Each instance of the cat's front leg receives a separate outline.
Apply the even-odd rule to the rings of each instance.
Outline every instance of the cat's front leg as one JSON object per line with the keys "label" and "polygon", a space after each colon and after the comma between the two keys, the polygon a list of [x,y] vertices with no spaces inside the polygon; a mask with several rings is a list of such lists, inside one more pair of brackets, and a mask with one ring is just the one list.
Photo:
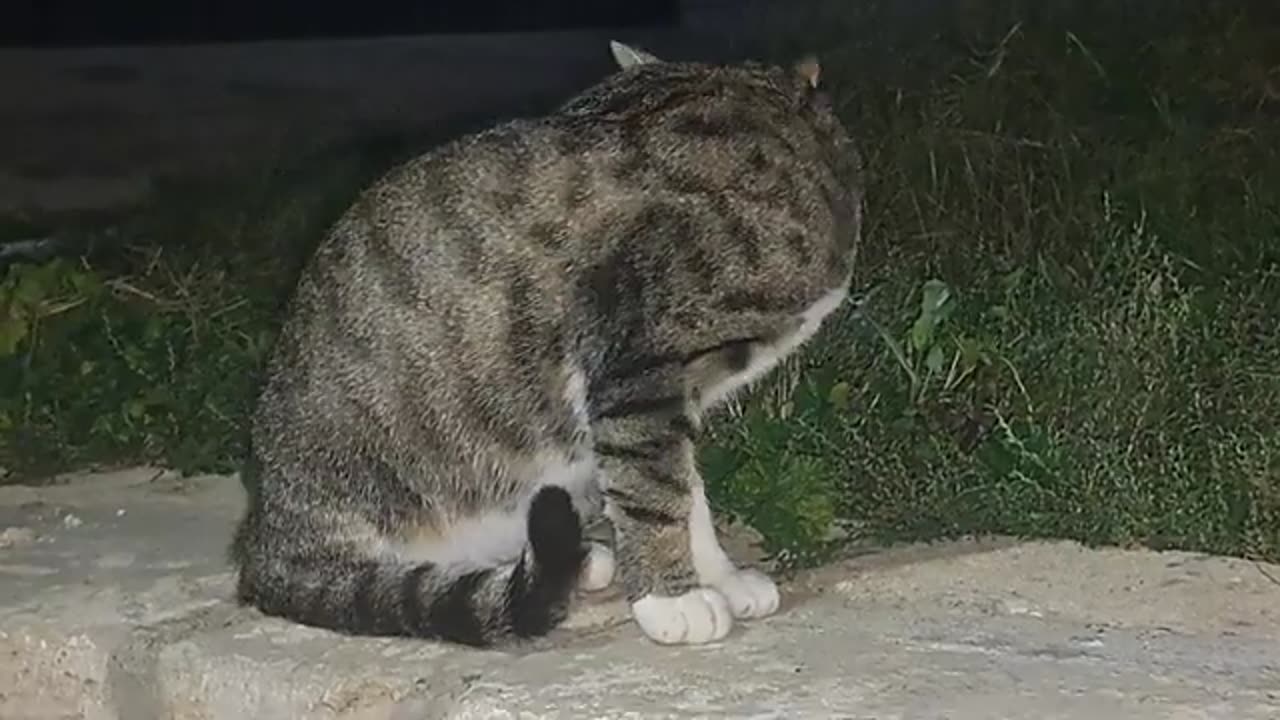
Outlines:
{"label": "cat's front leg", "polygon": [[733,616],[727,599],[717,590],[702,586],[692,558],[690,524],[693,508],[692,481],[696,479],[693,465],[692,424],[687,414],[687,404],[678,390],[666,394],[654,383],[635,384],[614,397],[599,398],[600,413],[594,418],[592,432],[605,502],[605,513],[613,525],[616,573],[636,621],[648,637],[662,644],[705,643],[723,638],[732,627]]}
{"label": "cat's front leg", "polygon": [[731,629],[734,617],[758,617],[777,609],[777,589],[767,577],[753,571],[738,571],[719,546],[693,457],[692,426],[683,401],[668,408],[661,403],[631,403],[630,408],[645,408],[643,413],[621,415],[606,413],[595,427],[595,449],[600,462],[607,514],[614,525],[617,569],[634,617],[647,636],[660,643],[705,643],[723,638]]}

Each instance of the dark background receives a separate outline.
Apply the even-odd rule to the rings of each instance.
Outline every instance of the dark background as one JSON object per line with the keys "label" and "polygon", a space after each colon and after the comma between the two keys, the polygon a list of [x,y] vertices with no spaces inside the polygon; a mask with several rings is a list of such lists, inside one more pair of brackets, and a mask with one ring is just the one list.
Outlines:
{"label": "dark background", "polygon": [[671,26],[679,21],[679,0],[357,0],[333,3],[317,0],[12,0],[0,3],[0,47],[60,47],[106,45],[158,45],[337,37],[490,32],[558,31],[602,27],[617,28]]}

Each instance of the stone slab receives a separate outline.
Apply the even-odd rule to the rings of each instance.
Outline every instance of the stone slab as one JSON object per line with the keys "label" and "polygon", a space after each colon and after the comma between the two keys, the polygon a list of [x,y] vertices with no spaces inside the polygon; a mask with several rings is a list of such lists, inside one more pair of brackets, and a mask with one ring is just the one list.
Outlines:
{"label": "stone slab", "polygon": [[242,502],[235,479],[207,477],[183,480],[145,467],[124,472],[66,478],[57,484],[41,488],[0,486],[0,718],[116,718],[112,686],[120,680],[117,659],[136,637],[215,609],[226,609],[226,532]]}
{"label": "stone slab", "polygon": [[74,476],[50,487],[0,487],[0,719],[263,718],[813,718],[990,720],[1210,718],[1261,720],[1280,719],[1280,566],[1188,553],[1088,548],[1065,542],[970,541],[875,550],[790,578],[783,584],[784,606],[772,619],[739,625],[725,641],[704,647],[662,648],[640,637],[615,594],[582,599],[566,627],[529,646],[484,652],[412,640],[352,638],[261,616],[230,603],[232,580],[224,550],[244,495],[235,477],[182,478],[145,468],[100,475]]}

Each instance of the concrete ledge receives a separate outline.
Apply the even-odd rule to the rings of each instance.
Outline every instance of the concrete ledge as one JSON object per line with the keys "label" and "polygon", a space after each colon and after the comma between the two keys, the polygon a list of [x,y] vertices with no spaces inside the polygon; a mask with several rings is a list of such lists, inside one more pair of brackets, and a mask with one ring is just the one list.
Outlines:
{"label": "concrete ledge", "polygon": [[530,647],[482,653],[419,641],[350,638],[263,617],[229,603],[232,577],[223,559],[226,543],[244,498],[234,477],[180,478],[146,469],[68,478],[48,488],[0,487],[0,717],[10,720],[65,718],[145,720],[152,718],[466,718],[801,717],[982,719],[999,718],[1208,718],[1272,720],[1280,713],[1280,567],[1184,553],[1085,549],[1072,543],[962,542],[879,551],[804,574],[785,584],[783,611],[766,621],[739,625],[724,643],[698,648],[662,648],[640,638],[615,596],[583,600],[566,627]]}
{"label": "concrete ledge", "polygon": [[[385,136],[434,137],[471,118],[489,116],[492,121],[549,109],[613,71],[606,42],[617,33],[602,30],[550,33],[433,36],[251,43],[178,47],[123,47],[41,50],[0,48],[0,86],[7,88],[0,114],[0,213],[42,214],[127,208],[146,199],[157,183],[170,180],[203,180],[238,172],[266,170],[273,158],[288,158],[329,146]],[[680,47],[685,54],[714,56],[723,47],[722,32],[675,29],[619,32],[634,41],[656,41],[663,50]]]}
{"label": "concrete ledge", "polygon": [[557,35],[461,36],[305,41],[177,47],[140,47],[43,50],[0,50],[0,81],[9,95],[0,117],[0,212],[81,210],[117,207],[142,201],[156,180],[205,178],[261,166],[263,159],[304,152],[332,143],[373,135],[429,132],[463,114],[502,113],[543,97],[557,97],[587,83],[607,67],[607,49],[594,32]]}

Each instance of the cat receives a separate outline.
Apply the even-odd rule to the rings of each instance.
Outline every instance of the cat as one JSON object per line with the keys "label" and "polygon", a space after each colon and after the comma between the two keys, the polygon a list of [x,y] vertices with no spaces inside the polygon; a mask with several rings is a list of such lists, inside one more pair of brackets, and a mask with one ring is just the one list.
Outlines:
{"label": "cat", "polygon": [[[316,249],[294,288],[253,415],[244,478],[252,496],[229,552],[238,568],[237,600],[266,614],[350,634],[410,636],[483,647],[543,636],[565,619],[575,592],[599,590],[618,579],[638,629],[658,644],[705,643],[724,639],[737,619],[762,617],[778,610],[779,589],[765,573],[736,567],[719,544],[693,453],[703,416],[806,341],[846,296],[862,228],[862,159],[819,85],[820,64],[811,57],[789,66],[673,62],[614,41],[616,71],[543,117],[518,119],[451,142],[395,167],[361,193]],[[586,542],[582,527],[603,515],[613,527],[613,546]]]}

